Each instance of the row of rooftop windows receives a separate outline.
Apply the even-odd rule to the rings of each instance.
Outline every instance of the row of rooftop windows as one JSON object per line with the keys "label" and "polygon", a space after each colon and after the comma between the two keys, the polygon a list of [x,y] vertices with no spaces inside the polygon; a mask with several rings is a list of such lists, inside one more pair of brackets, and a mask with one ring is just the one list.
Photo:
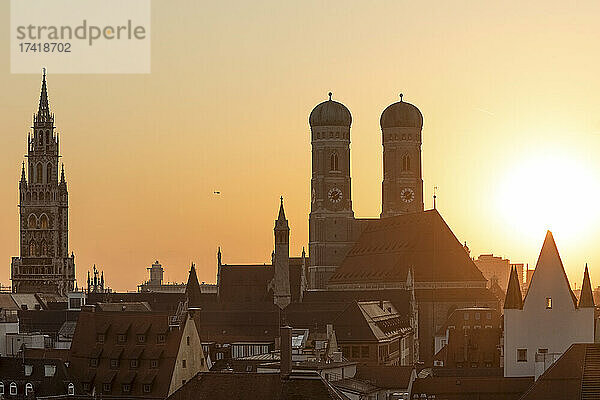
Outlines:
{"label": "row of rooftop windows", "polygon": [[[137,343],[141,344],[146,343],[147,339],[147,334],[137,334],[136,339]],[[127,334],[117,334],[117,343],[123,344],[127,342]],[[166,339],[166,334],[156,334],[156,343],[160,344],[165,343]],[[104,343],[106,339],[106,335],[102,333],[98,333],[96,339],[97,343]]]}
{"label": "row of rooftop windows", "polygon": [[21,202],[33,203],[42,202],[46,202],[57,201],[58,197],[57,193],[53,192],[40,192],[32,191],[28,191],[25,193],[21,193],[20,198]]}
{"label": "row of rooftop windows", "polygon": [[[384,141],[399,140],[410,140],[414,139],[412,134],[403,134],[401,135],[397,134],[393,134],[387,133],[389,134],[383,134],[383,139]],[[414,136],[415,139],[418,140],[420,139],[420,134],[419,136],[418,134]]]}
{"label": "row of rooftop windows", "polygon": [[[0,382],[0,398],[4,398],[5,394],[12,396],[18,396],[19,392],[17,382],[11,382],[8,386],[8,393],[5,393],[5,386],[4,382]],[[26,398],[34,393],[34,388],[32,383],[29,382],[25,384],[24,393]],[[73,383],[69,383],[67,387],[67,395],[71,396],[75,395],[75,387]]]}

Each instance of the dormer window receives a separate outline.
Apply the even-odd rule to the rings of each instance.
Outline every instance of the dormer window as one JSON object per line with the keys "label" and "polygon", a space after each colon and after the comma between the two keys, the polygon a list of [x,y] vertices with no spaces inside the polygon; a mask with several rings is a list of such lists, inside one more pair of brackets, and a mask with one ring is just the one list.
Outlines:
{"label": "dormer window", "polygon": [[124,334],[119,334],[118,337],[118,342],[121,343],[125,343],[126,341],[126,335]]}
{"label": "dormer window", "polygon": [[99,333],[98,335],[97,333],[97,342],[102,343],[103,343],[105,339],[105,335],[103,333]]}
{"label": "dormer window", "polygon": [[551,297],[547,297],[546,300],[546,309],[552,309],[552,299]]}
{"label": "dormer window", "polygon": [[165,334],[158,334],[157,337],[157,342],[160,343],[164,343],[165,341]]}
{"label": "dormer window", "polygon": [[137,342],[140,343],[145,343],[146,341],[146,335],[142,334],[138,334],[137,337]]}
{"label": "dormer window", "polygon": [[31,376],[33,367],[32,365],[25,365],[24,368],[24,372],[25,376]]}

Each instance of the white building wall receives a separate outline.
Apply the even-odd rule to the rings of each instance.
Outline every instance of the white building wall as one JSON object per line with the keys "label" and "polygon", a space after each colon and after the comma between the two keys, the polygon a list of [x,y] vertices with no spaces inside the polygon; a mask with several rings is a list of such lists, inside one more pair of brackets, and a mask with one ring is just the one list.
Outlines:
{"label": "white building wall", "polygon": [[[528,376],[535,376],[535,355],[539,349],[547,349],[547,353],[564,353],[572,343],[594,343],[594,308],[588,308],[575,309],[569,286],[561,266],[551,260],[543,260],[551,262],[539,269],[534,276],[523,306],[523,310],[511,309],[505,309],[504,320],[505,327],[504,338],[504,373],[505,377]],[[517,362],[517,349],[527,349],[527,362]],[[547,309],[547,298],[552,298],[552,309]]]}

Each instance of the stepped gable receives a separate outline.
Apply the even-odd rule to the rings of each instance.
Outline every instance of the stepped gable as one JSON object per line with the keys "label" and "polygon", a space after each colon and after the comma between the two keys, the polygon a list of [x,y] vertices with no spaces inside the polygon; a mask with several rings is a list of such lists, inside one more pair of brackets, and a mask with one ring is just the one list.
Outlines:
{"label": "stepped gable", "polygon": [[580,343],[571,345],[567,351],[550,367],[539,378],[531,388],[523,395],[522,400],[586,399],[600,399],[600,344],[584,344]]}
{"label": "stepped gable", "polygon": [[415,282],[475,282],[482,283],[486,280],[436,209],[369,221],[365,229],[329,282],[330,286],[367,283],[406,283],[408,270],[413,268]]}

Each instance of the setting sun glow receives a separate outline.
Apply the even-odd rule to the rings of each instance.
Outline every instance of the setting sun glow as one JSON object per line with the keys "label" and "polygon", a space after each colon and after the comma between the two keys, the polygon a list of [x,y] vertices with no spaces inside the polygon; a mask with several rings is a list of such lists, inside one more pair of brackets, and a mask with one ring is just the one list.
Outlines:
{"label": "setting sun glow", "polygon": [[586,234],[598,219],[598,212],[595,207],[585,207],[586,199],[592,201],[597,198],[600,191],[597,176],[593,175],[594,170],[581,161],[565,152],[552,152],[533,156],[510,166],[499,188],[497,208],[502,212],[507,225],[512,227],[518,236],[525,240],[539,240],[547,229],[557,232],[566,240],[573,240]]}

